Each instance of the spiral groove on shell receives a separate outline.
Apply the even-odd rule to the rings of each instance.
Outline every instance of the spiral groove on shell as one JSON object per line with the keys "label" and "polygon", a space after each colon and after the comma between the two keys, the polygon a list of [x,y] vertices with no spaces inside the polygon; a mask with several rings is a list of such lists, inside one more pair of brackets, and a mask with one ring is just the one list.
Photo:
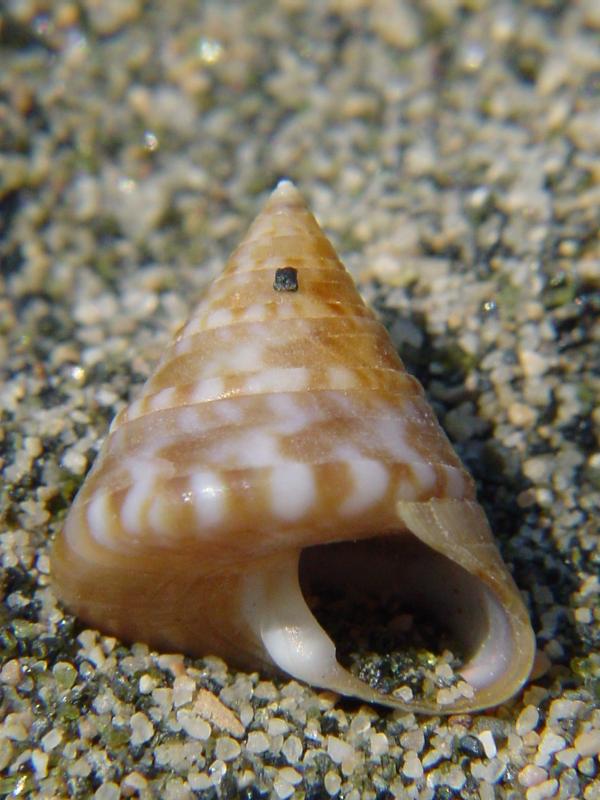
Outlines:
{"label": "spiral groove on shell", "polygon": [[[420,384],[407,373],[386,332],[361,299],[352,280],[293,185],[283,181],[143,387],[142,395],[116,417],[99,457],[77,497],[54,547],[52,566],[56,588],[65,605],[89,623],[117,636],[201,656],[212,652],[246,668],[274,666],[315,685],[401,708],[407,705],[393,696],[383,696],[337,664],[334,645],[309,611],[298,578],[302,551],[332,553],[332,580],[368,590],[391,594],[416,598],[447,612],[469,651],[463,671],[474,687],[474,698],[460,698],[443,712],[494,705],[514,693],[528,676],[533,656],[533,637],[523,604],[494,544],[485,516],[476,502],[474,487],[427,404]],[[373,550],[373,573],[356,567],[352,543],[362,563]],[[433,702],[415,703],[410,710],[440,710]],[[410,553],[410,577],[403,573],[404,553]],[[418,550],[401,550],[409,538]],[[427,592],[428,568],[435,585]]]}

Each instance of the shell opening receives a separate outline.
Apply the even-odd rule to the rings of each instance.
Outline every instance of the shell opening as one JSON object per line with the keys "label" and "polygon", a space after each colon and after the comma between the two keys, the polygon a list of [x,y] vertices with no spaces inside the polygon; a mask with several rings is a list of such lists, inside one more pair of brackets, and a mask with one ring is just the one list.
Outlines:
{"label": "shell opening", "polygon": [[[476,689],[484,688],[498,679],[504,671],[512,649],[510,627],[503,608],[483,582],[449,559],[436,552],[413,536],[405,533],[358,542],[349,542],[305,549],[300,560],[300,580],[305,596],[317,596],[316,618],[327,620],[326,628],[341,627],[326,605],[331,599],[338,608],[345,608],[357,617],[355,636],[358,641],[373,640],[371,626],[388,630],[387,641],[395,650],[393,628],[406,621],[406,615],[415,615],[416,624],[428,627],[428,636],[420,636],[418,630],[409,633],[408,643],[426,647],[436,655],[449,646],[460,659],[459,674]],[[344,635],[352,635],[353,620],[343,625]],[[343,650],[348,651],[352,644],[345,639]],[[406,641],[400,630],[399,641]],[[384,615],[382,620],[372,615]]]}
{"label": "shell opening", "polygon": [[[391,706],[423,710],[439,710],[438,686],[430,683],[428,691],[406,703],[395,690],[409,683],[416,685],[418,668],[414,660],[415,652],[425,654],[430,669],[436,667],[432,657],[445,649],[444,638],[450,635],[454,653],[463,658],[456,664],[457,680],[466,681],[472,692],[486,690],[501,680],[512,655],[514,645],[507,613],[485,583],[407,532],[367,540],[312,546],[279,563],[262,585],[261,639],[271,658],[280,669],[300,680],[335,691]],[[351,672],[348,668],[350,661],[342,655],[351,652],[353,643],[371,639],[375,625],[381,632],[387,625],[393,633],[385,638],[395,652],[392,661],[397,672],[393,681],[368,680],[374,661],[361,661],[364,654],[360,652]],[[425,618],[431,636],[425,646],[407,642],[412,656],[400,652],[407,646],[406,637],[400,636],[401,644],[394,645],[394,626],[403,612],[416,615],[417,624]],[[460,693],[454,697],[450,692],[447,711],[463,705]],[[471,708],[477,704],[471,692],[463,701]],[[359,663],[371,665],[366,670],[357,668]],[[390,664],[389,654],[382,653],[384,659]]]}

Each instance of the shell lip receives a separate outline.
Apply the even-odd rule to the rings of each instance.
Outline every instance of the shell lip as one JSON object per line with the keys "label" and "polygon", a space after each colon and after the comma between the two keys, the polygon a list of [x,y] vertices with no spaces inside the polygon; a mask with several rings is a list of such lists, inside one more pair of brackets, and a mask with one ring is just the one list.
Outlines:
{"label": "shell lip", "polygon": [[[419,540],[419,525],[412,524],[417,530],[374,539],[313,546],[277,557],[269,567],[258,572],[246,582],[245,608],[251,610],[247,617],[271,660],[279,670],[307,683],[372,703],[406,711],[433,714],[471,712],[498,705],[515,695],[530,675],[535,649],[534,640],[527,614],[518,595],[504,591],[506,580],[498,586],[494,581],[458,565],[456,561]],[[354,675],[338,662],[335,642],[307,605],[303,574],[307,558],[320,574],[320,580],[328,580],[337,569],[338,580],[354,582],[354,590],[360,592],[378,585],[391,586],[391,591],[410,596],[446,617],[462,647],[465,662],[455,671],[473,692],[456,696],[444,704],[428,697],[406,702],[391,694],[385,694]],[[468,506],[461,516],[468,521],[470,514]],[[455,503],[455,511],[463,507],[466,500]],[[401,542],[395,554],[388,548]],[[431,574],[427,586],[427,569]]]}
{"label": "shell lip", "polygon": [[476,685],[477,708],[496,706],[514,696],[527,681],[533,668],[536,649],[535,637],[528,613],[518,588],[504,563],[495,543],[488,521],[481,506],[475,500],[432,499],[425,503],[399,503],[397,509],[400,518],[411,532],[422,542],[466,571],[480,585],[481,619],[479,628],[465,629],[464,643],[471,654],[460,673]]}

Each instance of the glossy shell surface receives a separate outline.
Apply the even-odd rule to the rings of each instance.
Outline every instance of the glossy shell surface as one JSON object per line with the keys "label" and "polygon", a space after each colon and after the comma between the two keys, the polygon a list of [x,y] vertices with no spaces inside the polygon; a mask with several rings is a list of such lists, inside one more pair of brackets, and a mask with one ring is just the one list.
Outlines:
{"label": "glossy shell surface", "polygon": [[[447,440],[416,381],[406,371],[383,326],[375,318],[294,186],[283,180],[161,360],[136,400],[116,417],[97,460],[72,506],[52,554],[53,583],[65,606],[89,624],[128,641],[143,640],[161,649],[200,656],[212,653],[246,669],[278,669],[308,683],[372,701],[412,710],[453,712],[496,705],[516,692],[530,673],[534,651],[532,630],[522,600],[499,554],[469,477]],[[465,657],[461,672],[473,691],[440,709],[433,700],[407,702],[376,691],[337,663],[334,643],[309,610],[303,589],[313,581],[397,601],[421,604],[443,617],[464,646]],[[307,576],[299,580],[300,559]]]}

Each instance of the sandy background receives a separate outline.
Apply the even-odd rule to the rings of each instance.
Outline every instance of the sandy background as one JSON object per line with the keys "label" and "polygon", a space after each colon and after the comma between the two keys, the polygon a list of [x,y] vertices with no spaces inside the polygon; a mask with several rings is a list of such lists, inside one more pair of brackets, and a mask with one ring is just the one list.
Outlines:
{"label": "sandy background", "polygon": [[[600,470],[598,439],[600,268],[600,3],[541,0],[537,2],[349,0],[226,3],[9,0],[0,10],[0,445],[1,484],[0,795],[45,798],[311,798],[378,799],[600,798],[599,534]],[[493,714],[426,718],[362,706],[294,683],[235,673],[215,658],[193,662],[120,645],[66,618],[49,591],[47,547],[118,409],[133,396],[202,288],[219,270],[279,177],[294,178],[368,299],[379,311],[410,370],[418,375],[462,458],[472,471],[503,552],[529,604],[546,673]]]}

